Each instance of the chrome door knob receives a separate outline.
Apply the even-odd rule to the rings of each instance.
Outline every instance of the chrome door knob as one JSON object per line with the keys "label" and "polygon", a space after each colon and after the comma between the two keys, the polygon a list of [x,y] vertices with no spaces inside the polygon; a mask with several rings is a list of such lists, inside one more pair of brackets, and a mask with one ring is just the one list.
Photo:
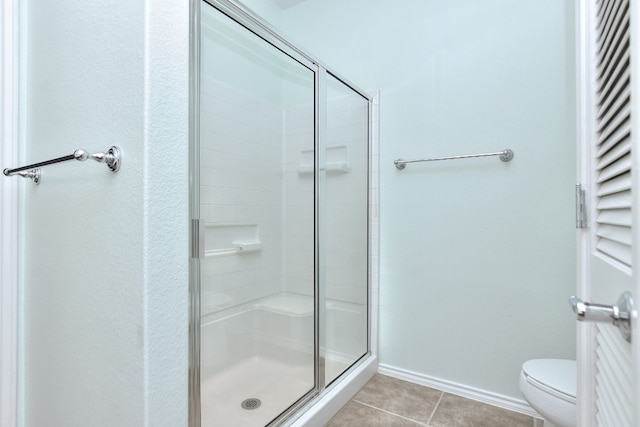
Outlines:
{"label": "chrome door knob", "polygon": [[570,304],[579,321],[584,321],[610,323],[618,327],[624,338],[629,342],[631,341],[631,318],[633,311],[633,301],[630,292],[624,292],[620,297],[615,305],[607,305],[584,302],[575,296],[571,296],[569,299]]}

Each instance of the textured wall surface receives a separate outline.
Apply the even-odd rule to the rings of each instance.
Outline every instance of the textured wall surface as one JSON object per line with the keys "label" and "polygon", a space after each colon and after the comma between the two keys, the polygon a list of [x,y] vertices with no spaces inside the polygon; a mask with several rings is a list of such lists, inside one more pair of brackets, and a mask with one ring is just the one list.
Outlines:
{"label": "textured wall surface", "polygon": [[169,2],[107,4],[75,1],[53,2],[34,0],[24,7],[22,119],[24,162],[33,162],[68,154],[79,147],[95,153],[117,144],[123,151],[122,169],[116,174],[94,161],[66,163],[45,168],[41,185],[21,182],[23,281],[21,401],[23,426],[187,426],[188,209],[188,5]]}
{"label": "textured wall surface", "polygon": [[[525,360],[540,357],[575,357],[575,322],[565,299],[575,291],[575,235],[573,215],[574,159],[574,113],[573,4],[569,1],[520,2],[516,0],[395,2],[356,0],[309,0],[283,12],[283,27],[288,36],[365,89],[380,88],[381,160],[381,207],[380,360],[386,365],[516,398],[520,397],[517,384],[520,367]],[[392,160],[495,151],[508,147],[515,151],[515,159],[507,165],[494,158],[407,166],[404,171],[396,171]]]}

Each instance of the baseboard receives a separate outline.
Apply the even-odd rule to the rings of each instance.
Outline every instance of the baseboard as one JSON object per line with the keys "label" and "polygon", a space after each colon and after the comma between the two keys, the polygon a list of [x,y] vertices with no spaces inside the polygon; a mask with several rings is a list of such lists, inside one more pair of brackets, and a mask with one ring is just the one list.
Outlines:
{"label": "baseboard", "polygon": [[439,390],[501,408],[531,416],[537,418],[541,417],[524,399],[518,399],[506,396],[446,380],[436,378],[383,364],[379,364],[378,369],[379,373],[410,382]]}

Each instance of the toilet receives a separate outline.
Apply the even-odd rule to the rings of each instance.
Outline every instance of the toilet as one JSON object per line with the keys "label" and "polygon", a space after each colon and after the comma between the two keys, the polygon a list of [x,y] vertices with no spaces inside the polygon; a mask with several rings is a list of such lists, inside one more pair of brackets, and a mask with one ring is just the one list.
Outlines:
{"label": "toilet", "polygon": [[527,361],[523,364],[519,382],[521,391],[527,402],[545,419],[544,427],[576,427],[576,361],[559,359],[536,359]]}

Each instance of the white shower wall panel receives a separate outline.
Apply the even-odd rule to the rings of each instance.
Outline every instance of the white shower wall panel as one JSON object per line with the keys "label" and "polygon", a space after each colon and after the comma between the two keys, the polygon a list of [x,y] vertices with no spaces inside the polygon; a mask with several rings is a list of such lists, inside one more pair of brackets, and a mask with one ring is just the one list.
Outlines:
{"label": "white shower wall panel", "polygon": [[[205,76],[202,80],[201,101],[201,218],[205,223],[205,227],[255,227],[262,249],[252,253],[208,254],[202,261],[202,285],[203,309],[219,309],[257,299],[279,291],[282,285],[282,200],[282,112],[279,106],[251,96],[236,88],[232,88]],[[238,233],[237,240],[243,240],[244,236]],[[229,249],[233,249],[232,242],[228,242]]]}
{"label": "white shower wall panel", "polygon": [[349,172],[328,171],[326,177],[326,197],[327,201],[326,216],[327,223],[326,234],[326,279],[328,299],[360,304],[366,304],[367,294],[367,196],[369,155],[368,150],[368,103],[359,95],[332,97],[331,85],[327,107],[327,165],[346,160]]}
{"label": "white shower wall panel", "polygon": [[[320,209],[321,221],[326,221],[326,274],[327,298],[356,303],[366,303],[367,270],[366,253],[367,234],[366,229],[367,183],[368,151],[368,111],[366,102],[358,95],[329,100],[327,104],[326,150],[325,154],[327,163],[344,160],[349,164],[350,172],[330,171],[326,174],[323,196],[327,206]],[[287,264],[285,290],[311,296],[313,289],[309,284],[313,277],[313,249],[308,243],[313,240],[313,218],[308,215],[309,209],[313,202],[313,174],[308,168],[313,166],[314,154],[310,151],[313,146],[313,105],[299,105],[286,109],[284,132],[287,143],[285,180],[286,210],[285,235]],[[344,147],[347,155],[343,158],[332,154],[337,147]]]}
{"label": "white shower wall panel", "polygon": [[[314,205],[314,176],[312,171],[314,164],[314,105],[310,103],[305,103],[287,107],[284,113],[284,133],[286,141],[284,182],[285,200],[285,215],[284,234],[286,265],[284,269],[285,276],[284,289],[290,292],[309,296],[313,296],[314,266],[314,217],[313,213]],[[301,168],[311,168],[311,172],[301,174]]]}
{"label": "white shower wall panel", "polygon": [[[307,91],[314,83],[290,64],[284,65],[276,56],[264,55],[247,43],[241,55],[229,50],[228,28],[204,29],[203,36],[215,38],[219,45],[204,54],[201,102],[201,216],[208,224],[257,224],[262,250],[256,253],[227,256],[202,260],[202,298],[212,302],[215,309],[239,304],[282,291],[312,296],[314,287],[314,142],[315,106]],[[337,91],[329,94],[323,146],[327,162],[346,161],[349,172],[331,171],[327,173],[321,196],[327,203],[319,211],[326,226],[326,272],[327,298],[361,304],[366,303],[367,243],[368,110],[367,100],[358,95],[347,96]],[[244,70],[236,75],[229,72],[225,62],[249,69],[265,68],[255,72]],[[213,74],[231,84],[223,85],[211,78]],[[282,67],[280,72],[275,71],[275,64]]]}

